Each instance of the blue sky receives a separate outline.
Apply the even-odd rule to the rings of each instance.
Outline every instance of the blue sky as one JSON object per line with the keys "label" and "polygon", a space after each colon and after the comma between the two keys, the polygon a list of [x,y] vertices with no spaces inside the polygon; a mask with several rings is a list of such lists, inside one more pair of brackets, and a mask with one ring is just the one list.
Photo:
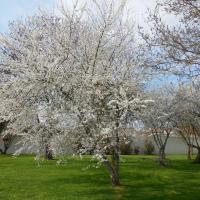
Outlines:
{"label": "blue sky", "polygon": [[[37,12],[37,11],[39,7],[43,9],[52,10],[50,11],[55,10],[58,6],[59,2],[61,2],[61,0],[0,0],[0,32],[6,32],[8,29],[8,22],[11,21],[18,19],[23,19],[24,17],[32,15]],[[131,8],[133,15],[133,19],[138,23],[144,23],[145,14],[147,10],[147,8],[153,8],[156,4],[156,0],[128,0],[129,8]],[[176,78],[172,76],[169,77],[161,78],[161,80],[156,80],[152,82],[152,85],[164,84],[167,82],[176,82]],[[65,3],[70,4],[75,0],[62,0]],[[171,22],[173,21],[169,18],[168,17],[167,21]],[[84,0],[79,0],[82,1]]]}
{"label": "blue sky", "polygon": [[[24,18],[25,16],[29,16],[34,14],[37,10],[40,7],[45,9],[52,10],[58,7],[59,2],[61,2],[61,0],[4,0],[0,0],[0,32],[4,32],[8,30],[8,22],[11,21],[18,19]],[[145,11],[146,12],[147,8],[151,8],[155,6],[155,4],[156,0],[130,0],[128,1],[129,7],[131,7],[133,11],[134,19],[139,22],[143,21],[144,15]],[[75,0],[62,0],[63,2],[69,4],[73,2]],[[84,0],[80,0],[80,2],[82,1]]]}
{"label": "blue sky", "polygon": [[20,19],[26,16],[34,14],[37,10],[39,6],[46,9],[53,9],[51,8],[55,7],[55,0],[0,0],[0,32],[2,32],[7,31],[8,27],[8,22],[13,20]]}

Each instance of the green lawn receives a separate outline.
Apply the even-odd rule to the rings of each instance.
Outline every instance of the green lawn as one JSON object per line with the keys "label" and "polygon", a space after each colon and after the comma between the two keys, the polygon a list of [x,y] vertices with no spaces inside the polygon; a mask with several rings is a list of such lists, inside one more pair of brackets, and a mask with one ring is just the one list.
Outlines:
{"label": "green lawn", "polygon": [[194,164],[186,160],[186,156],[170,156],[170,166],[167,168],[162,168],[156,165],[152,156],[123,156],[123,161],[120,169],[122,186],[118,188],[112,188],[110,182],[109,177],[106,170],[103,166],[97,169],[95,168],[85,169],[90,163],[88,157],[81,161],[79,160],[69,160],[68,164],[57,166],[55,161],[44,161],[39,168],[37,164],[31,156],[25,156],[14,158],[7,156],[0,156],[0,199],[5,200],[77,200],[109,200],[113,199],[148,200],[152,199],[153,200],[200,200],[200,165]]}

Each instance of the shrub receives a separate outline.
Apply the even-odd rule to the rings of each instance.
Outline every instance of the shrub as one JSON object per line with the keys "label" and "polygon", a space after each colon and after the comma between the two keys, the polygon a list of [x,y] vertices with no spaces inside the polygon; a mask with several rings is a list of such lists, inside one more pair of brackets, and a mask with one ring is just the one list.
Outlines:
{"label": "shrub", "polygon": [[140,147],[139,146],[135,146],[134,149],[134,154],[138,155],[140,152]]}
{"label": "shrub", "polygon": [[154,153],[155,149],[154,145],[153,145],[152,141],[146,140],[144,146],[144,153],[148,155],[152,155]]}
{"label": "shrub", "polygon": [[132,154],[133,150],[131,144],[132,143],[123,143],[122,145],[121,143],[120,150],[122,155],[128,155]]}

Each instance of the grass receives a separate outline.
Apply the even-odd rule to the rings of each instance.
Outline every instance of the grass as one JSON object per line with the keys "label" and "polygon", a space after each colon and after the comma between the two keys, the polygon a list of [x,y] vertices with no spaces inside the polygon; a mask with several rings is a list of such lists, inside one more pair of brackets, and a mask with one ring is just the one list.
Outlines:
{"label": "grass", "polygon": [[7,200],[113,200],[165,200],[200,200],[200,165],[191,163],[190,161],[186,160],[186,156],[169,156],[170,162],[170,166],[167,168],[163,168],[156,165],[153,156],[123,156],[120,170],[122,187],[112,188],[111,186],[109,177],[106,170],[103,166],[97,169],[95,168],[85,169],[90,163],[88,156],[87,156],[82,160],[69,159],[68,164],[57,166],[55,161],[44,161],[39,168],[37,164],[31,156],[23,156],[16,158],[9,156],[0,156],[0,199]]}

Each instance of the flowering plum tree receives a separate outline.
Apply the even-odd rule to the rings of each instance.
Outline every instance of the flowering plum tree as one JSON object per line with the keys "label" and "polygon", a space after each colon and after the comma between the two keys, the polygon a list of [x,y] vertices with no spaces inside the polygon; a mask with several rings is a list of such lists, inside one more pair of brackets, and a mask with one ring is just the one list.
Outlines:
{"label": "flowering plum tree", "polygon": [[179,135],[181,136],[188,146],[190,151],[191,147],[197,150],[197,155],[195,161],[196,163],[200,163],[200,136],[199,132],[200,128],[199,120],[200,114],[200,110],[199,97],[200,93],[199,88],[199,84],[191,90],[186,87],[182,87],[180,91],[178,91],[175,98],[174,107],[176,114],[175,123],[176,121],[176,129]]}
{"label": "flowering plum tree", "polygon": [[[10,24],[9,34],[1,35],[0,41],[2,61],[1,66],[15,74],[15,78],[1,85],[0,91],[3,104],[1,111],[3,116],[9,116],[14,119],[10,126],[22,137],[22,142],[26,145],[31,144],[38,149],[38,156],[44,151],[44,147],[50,148],[56,155],[75,152],[80,154],[91,153],[102,163],[107,167],[113,186],[119,185],[119,169],[120,143],[129,139],[129,135],[118,130],[126,125],[127,117],[132,113],[136,115],[146,108],[151,101],[144,99],[140,87],[145,78],[139,74],[140,52],[136,44],[134,34],[134,27],[129,20],[128,16],[124,16],[125,1],[120,1],[115,4],[111,1],[100,3],[93,1],[92,7],[93,11],[85,4],[81,7],[77,2],[71,10],[61,5],[61,16],[57,16],[43,12],[32,17],[28,17],[25,21],[17,21]],[[111,153],[111,159],[106,153]]]}

